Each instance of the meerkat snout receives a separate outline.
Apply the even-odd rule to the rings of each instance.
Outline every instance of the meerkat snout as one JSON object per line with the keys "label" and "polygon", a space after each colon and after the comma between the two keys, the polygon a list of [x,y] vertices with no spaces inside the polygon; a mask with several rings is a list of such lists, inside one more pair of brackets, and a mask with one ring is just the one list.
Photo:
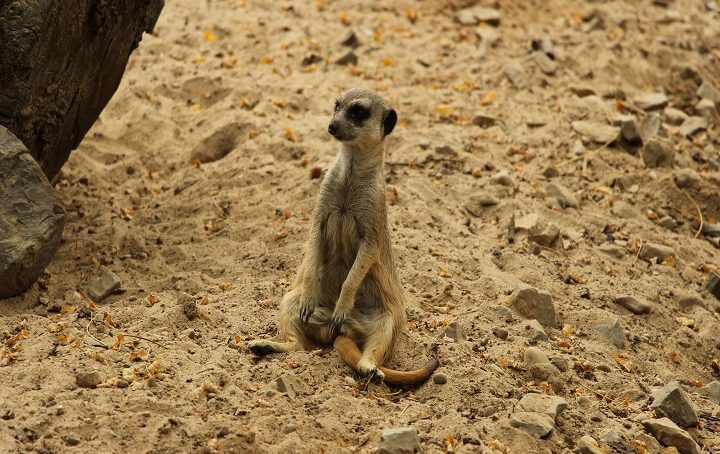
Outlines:
{"label": "meerkat snout", "polygon": [[332,118],[328,128],[329,134],[339,141],[348,144],[359,142],[366,144],[371,143],[381,143],[393,130],[397,121],[397,114],[377,93],[359,88],[352,88],[342,93],[336,101]]}

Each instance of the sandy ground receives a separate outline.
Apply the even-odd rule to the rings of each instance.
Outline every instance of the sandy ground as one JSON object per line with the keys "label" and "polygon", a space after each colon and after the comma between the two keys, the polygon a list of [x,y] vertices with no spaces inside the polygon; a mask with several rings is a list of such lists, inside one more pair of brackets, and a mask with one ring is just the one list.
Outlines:
{"label": "sandy ground", "polygon": [[[146,36],[133,55],[121,87],[79,149],[73,153],[57,186],[69,213],[63,245],[40,283],[24,295],[0,303],[0,326],[4,342],[15,335],[17,354],[0,366],[0,452],[377,452],[383,428],[415,426],[425,452],[570,452],[581,436],[615,431],[626,444],[609,452],[657,452],[637,418],[647,414],[651,390],[677,379],[692,389],[718,379],[720,301],[700,289],[711,270],[720,268],[717,245],[697,232],[698,206],[707,224],[720,219],[719,129],[716,125],[690,139],[666,122],[660,131],[675,144],[675,168],[646,169],[635,146],[584,142],[570,125],[578,119],[609,123],[619,112],[647,116],[632,100],[645,92],[665,91],[672,106],[693,114],[701,80],[720,87],[720,18],[699,1],[637,2],[497,2],[501,24],[460,25],[453,18],[469,1],[309,2],[304,1],[168,1],[153,36]],[[389,218],[401,279],[408,292],[408,329],[403,333],[392,366],[412,369],[437,354],[447,384],[428,383],[407,391],[363,382],[329,349],[255,360],[244,348],[249,339],[274,337],[277,305],[299,264],[319,181],[310,179],[310,167],[331,161],[337,148],[325,130],[335,96],[352,85],[380,90],[398,111],[399,125],[388,141],[386,172],[391,202]],[[508,308],[511,290],[522,281],[552,295],[559,321],[536,346],[564,369],[560,394],[569,404],[548,437],[538,440],[509,425],[508,420],[524,393],[554,391],[527,372],[522,353],[530,345],[528,320]],[[701,394],[690,393],[702,423],[689,431],[707,452],[718,448],[720,407]],[[551,244],[533,245],[519,227],[513,244],[507,239],[510,219],[522,224],[528,214],[557,227],[561,236]],[[123,292],[94,305],[85,297],[88,281],[104,267],[121,277]],[[554,74],[544,74],[530,55],[532,39],[551,38],[558,66]],[[672,247],[674,258],[659,262],[637,256],[639,246],[650,242]],[[354,67],[333,63],[350,49],[338,43],[351,28],[360,40]],[[612,302],[619,295],[631,295],[652,305],[650,314],[636,315]],[[617,348],[596,327],[618,317],[626,346]],[[546,188],[551,181],[570,189],[579,206],[562,208]],[[76,374],[98,371],[102,382],[96,390],[76,386]],[[511,82],[503,69],[509,64],[520,66],[528,83],[522,88]],[[455,342],[443,336],[446,324],[458,322],[469,338]],[[295,379],[292,394],[277,391],[277,378]],[[197,302],[198,317],[189,317],[181,302]],[[496,119],[483,127],[473,123],[479,112]],[[673,177],[690,175],[690,184],[681,190]],[[493,199],[497,204],[481,208],[479,199]]]}

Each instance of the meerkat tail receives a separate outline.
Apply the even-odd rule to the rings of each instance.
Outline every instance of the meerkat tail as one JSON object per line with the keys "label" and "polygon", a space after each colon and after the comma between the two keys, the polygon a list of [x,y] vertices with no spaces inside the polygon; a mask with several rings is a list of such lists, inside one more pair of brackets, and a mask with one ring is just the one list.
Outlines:
{"label": "meerkat tail", "polygon": [[[432,358],[427,362],[425,366],[419,369],[408,371],[399,371],[382,367],[377,368],[384,373],[384,382],[393,385],[413,385],[421,383],[429,379],[434,371],[439,367],[440,363],[438,359]],[[334,347],[338,352],[347,364],[357,371],[357,364],[361,357],[361,353],[356,343],[350,338],[343,335],[338,335],[334,341]]]}

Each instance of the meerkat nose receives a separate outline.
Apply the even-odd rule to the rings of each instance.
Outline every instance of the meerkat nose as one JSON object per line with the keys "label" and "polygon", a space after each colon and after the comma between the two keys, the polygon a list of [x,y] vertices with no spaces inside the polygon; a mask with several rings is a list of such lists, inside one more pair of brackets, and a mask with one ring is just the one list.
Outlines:
{"label": "meerkat nose", "polygon": [[329,134],[333,135],[334,136],[337,131],[337,125],[334,123],[330,123],[328,130]]}

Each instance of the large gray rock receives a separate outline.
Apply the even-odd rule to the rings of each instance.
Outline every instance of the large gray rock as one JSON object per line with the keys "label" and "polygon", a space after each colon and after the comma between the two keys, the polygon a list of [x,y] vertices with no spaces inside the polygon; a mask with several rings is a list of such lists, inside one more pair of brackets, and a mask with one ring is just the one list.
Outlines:
{"label": "large gray rock", "polygon": [[679,427],[668,418],[662,418],[658,419],[647,419],[641,422],[647,431],[652,433],[654,437],[667,446],[671,446],[677,448],[682,454],[701,454],[701,450],[699,446],[687,432]]}
{"label": "large gray rock", "polygon": [[536,289],[521,282],[514,290],[511,299],[511,306],[522,316],[529,319],[534,319],[544,326],[554,327],[558,324],[552,298],[548,293],[540,292]]}
{"label": "large gray rock", "polygon": [[672,381],[652,394],[653,402],[650,406],[658,417],[666,417],[670,419],[680,427],[688,427],[697,425],[699,421],[698,417],[692,403],[687,395],[681,388],[678,381]]}
{"label": "large gray rock", "polygon": [[117,89],[132,50],[137,47],[143,32],[152,30],[164,4],[164,0],[79,0],[70,2],[42,0],[0,1],[0,124],[7,127],[24,142],[48,178],[52,180],[69,156],[72,149],[76,148]]}
{"label": "large gray rock", "polygon": [[8,130],[0,125],[0,299],[16,295],[26,290],[36,281],[55,254],[60,245],[65,219],[65,211],[61,202],[38,165],[23,144]]}
{"label": "large gray rock", "polygon": [[386,429],[381,432],[381,440],[379,454],[412,454],[421,450],[421,446],[419,442],[416,429],[411,427],[399,428]]}

